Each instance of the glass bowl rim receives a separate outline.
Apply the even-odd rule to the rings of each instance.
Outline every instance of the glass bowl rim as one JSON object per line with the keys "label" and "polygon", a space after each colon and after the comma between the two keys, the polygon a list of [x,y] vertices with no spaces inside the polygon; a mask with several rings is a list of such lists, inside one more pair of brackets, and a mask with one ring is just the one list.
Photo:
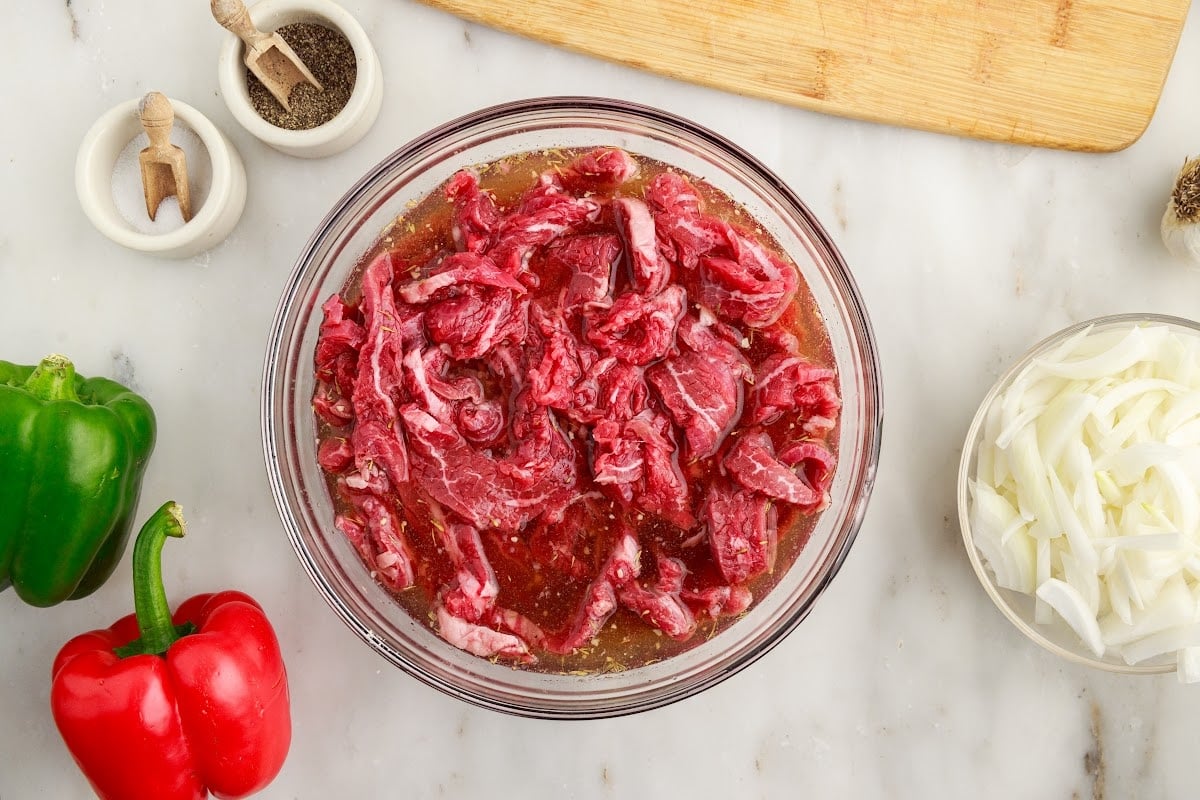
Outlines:
{"label": "glass bowl rim", "polygon": [[1105,328],[1142,323],[1152,323],[1179,327],[1200,334],[1200,322],[1181,317],[1153,312],[1125,312],[1098,316],[1071,324],[1042,338],[1023,353],[998,378],[981,401],[968,428],[959,462],[956,491],[960,531],[967,557],[980,584],[998,610],[1026,637],[1050,653],[1075,663],[1116,674],[1146,675],[1171,673],[1177,668],[1173,663],[1126,664],[1101,660],[1066,648],[1048,638],[1007,602],[992,579],[974,542],[968,507],[969,503],[968,481],[973,473],[977,448],[987,414],[993,402],[1032,361],[1070,337],[1088,328]]}
{"label": "glass bowl rim", "polygon": [[[880,455],[884,409],[879,351],[864,300],[845,259],[820,221],[793,190],[758,159],[722,135],[674,113],[628,101],[594,96],[546,96],[499,103],[462,115],[413,138],[371,167],[336,201],[302,249],[282,289],[268,341],[262,379],[261,425],[264,455],[275,505],[292,547],[309,578],[338,617],[380,656],[422,683],[471,704],[514,715],[551,719],[587,719],[613,717],[657,708],[694,695],[741,671],[779,644],[803,621],[840,569],[861,529],[874,485]],[[783,607],[757,647],[733,645],[710,672],[651,696],[622,696],[614,707],[609,697],[580,712],[547,709],[527,694],[522,705],[476,693],[473,688],[426,672],[419,663],[392,656],[395,648],[372,632],[322,571],[304,538],[304,525],[289,505],[280,455],[284,452],[275,428],[285,420],[276,419],[274,407],[286,342],[299,330],[287,326],[288,317],[295,312],[304,282],[318,263],[314,257],[334,227],[344,219],[345,211],[401,165],[425,158],[446,139],[464,131],[480,132],[485,124],[503,124],[523,115],[556,113],[573,118],[564,124],[582,123],[590,113],[602,121],[622,119],[646,124],[669,145],[676,137],[731,162],[740,174],[734,176],[740,184],[754,178],[777,196],[781,209],[821,251],[826,289],[841,307],[836,324],[852,347],[848,362],[853,365],[860,407],[867,411],[857,421],[856,460],[847,485],[847,509],[841,525],[830,530],[831,541],[841,540],[818,565],[813,580],[802,588],[810,595],[790,611]],[[670,674],[653,681],[667,686],[674,682]]]}

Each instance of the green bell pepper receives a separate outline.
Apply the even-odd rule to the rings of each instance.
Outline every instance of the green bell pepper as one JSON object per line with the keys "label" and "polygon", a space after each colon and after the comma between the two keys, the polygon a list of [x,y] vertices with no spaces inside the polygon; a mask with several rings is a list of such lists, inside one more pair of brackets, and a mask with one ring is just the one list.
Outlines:
{"label": "green bell pepper", "polygon": [[0,592],[11,584],[23,601],[35,606],[49,606],[92,594],[110,576],[125,549],[135,513],[145,468],[156,440],[156,421],[149,403],[120,384],[103,378],[84,379],[76,374],[72,362],[60,355],[50,355],[34,368],[0,361]]}

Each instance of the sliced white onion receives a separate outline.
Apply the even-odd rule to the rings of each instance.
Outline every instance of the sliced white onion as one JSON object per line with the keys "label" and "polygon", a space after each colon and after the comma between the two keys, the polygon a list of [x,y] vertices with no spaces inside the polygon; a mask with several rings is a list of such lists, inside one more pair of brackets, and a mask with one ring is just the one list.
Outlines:
{"label": "sliced white onion", "polygon": [[1200,626],[1189,625],[1184,627],[1171,628],[1143,637],[1120,649],[1121,654],[1127,664],[1134,665],[1153,657],[1167,653],[1180,651],[1191,648],[1200,648]]}
{"label": "sliced white onion", "polygon": [[1167,325],[1137,324],[1080,331],[1025,367],[985,412],[974,480],[970,486],[970,518],[975,544],[1001,587],[1035,596],[1035,623],[1049,623],[1057,613],[1095,655],[1118,654],[1131,665],[1175,651],[1180,680],[1200,681],[1200,336]]}
{"label": "sliced white onion", "polygon": [[1148,428],[1148,422],[1151,416],[1165,400],[1167,395],[1159,391],[1141,396],[1128,411],[1123,414],[1119,423],[1112,425],[1112,430],[1099,441],[1098,446],[1103,453],[1112,453],[1125,444],[1135,433],[1144,428]]}
{"label": "sliced white onion", "polygon": [[1098,658],[1105,653],[1105,645],[1094,613],[1085,599],[1074,587],[1063,581],[1052,578],[1040,583],[1035,596],[1047,604],[1059,614],[1093,652]]}
{"label": "sliced white onion", "polygon": [[1098,567],[1098,557],[1095,545],[1089,536],[1075,507],[1067,496],[1057,473],[1050,471],[1048,477],[1058,519],[1062,526],[1070,546],[1070,552],[1080,566],[1095,572]]}
{"label": "sliced white onion", "polygon": [[1113,617],[1107,617],[1099,621],[1099,628],[1105,644],[1111,646],[1124,646],[1152,634],[1171,628],[1180,627],[1191,623],[1195,614],[1195,601],[1182,576],[1164,585],[1153,602],[1145,605],[1144,613],[1137,615],[1130,624]]}
{"label": "sliced white onion", "polygon": [[1200,419],[1187,422],[1176,427],[1166,435],[1165,442],[1170,445],[1178,447],[1194,447],[1200,443]]}
{"label": "sliced white onion", "polygon": [[1121,549],[1140,550],[1162,550],[1175,552],[1185,545],[1185,540],[1182,534],[1178,532],[1154,533],[1130,536],[1104,537],[1088,540],[1094,554],[1096,547],[1111,546]]}
{"label": "sliced white onion", "polygon": [[1103,531],[1105,527],[1104,501],[1101,495],[1093,460],[1090,451],[1082,441],[1075,441],[1068,446],[1064,465],[1065,476],[1075,485],[1072,495],[1073,504],[1089,531]]}
{"label": "sliced white onion", "polygon": [[1004,588],[1031,594],[1035,586],[1033,541],[1024,533],[1026,523],[1008,501],[999,495],[988,485],[972,481],[969,485],[973,500],[971,525],[976,534],[976,540],[994,574],[997,584]]}
{"label": "sliced white onion", "polygon": [[1062,533],[1051,498],[1045,465],[1042,461],[1037,441],[1036,430],[1030,425],[1018,432],[1012,441],[1010,465],[1015,483],[1023,489],[1017,493],[1019,511],[1032,518],[1033,523],[1029,533],[1036,538],[1043,539],[1054,538]]}
{"label": "sliced white onion", "polygon": [[1005,428],[1001,431],[996,440],[997,449],[1003,450],[1007,449],[1013,438],[1033,422],[1045,411],[1046,406],[1042,405],[1025,409],[1017,413],[1011,420],[1007,421]]}
{"label": "sliced white onion", "polygon": [[1169,434],[1182,424],[1191,420],[1200,414],[1200,391],[1192,391],[1178,398],[1164,414],[1161,421],[1164,434]]}
{"label": "sliced white onion", "polygon": [[1093,618],[1097,618],[1100,612],[1101,599],[1098,573],[1093,569],[1088,569],[1081,566],[1070,552],[1062,552],[1060,556],[1065,582],[1077,591],[1084,600]]}
{"label": "sliced white onion", "polygon": [[1114,383],[1112,388],[1097,397],[1094,406],[1094,413],[1098,416],[1105,417],[1115,412],[1117,408],[1132,399],[1151,392],[1164,391],[1174,394],[1181,394],[1186,393],[1187,387],[1174,381],[1156,378],[1145,378],[1128,381],[1124,383]]}
{"label": "sliced white onion", "polygon": [[1094,395],[1065,390],[1063,394],[1046,405],[1045,411],[1037,421],[1037,435],[1042,444],[1041,451],[1046,464],[1057,465],[1062,457],[1069,441],[1078,440],[1082,434],[1082,426],[1099,401]]}
{"label": "sliced white onion", "polygon": [[1034,363],[1048,374],[1075,379],[1097,378],[1114,375],[1129,369],[1147,356],[1147,338],[1142,327],[1132,327],[1123,339],[1111,348],[1086,358],[1076,359],[1065,356],[1060,360],[1038,359]]}
{"label": "sliced white onion", "polygon": [[[1049,624],[1052,620],[1051,610],[1057,608],[1041,594],[1040,589],[1048,584],[1051,580],[1051,547],[1049,539],[1042,538],[1036,540],[1036,559],[1035,563],[1036,571],[1036,585],[1039,590],[1035,596],[1035,621],[1039,624]],[[1086,604],[1080,596],[1080,604]],[[1078,597],[1078,591],[1072,589]],[[1064,613],[1059,609],[1060,614]]]}
{"label": "sliced white onion", "polygon": [[1189,684],[1191,683],[1200,682],[1200,647],[1184,647],[1177,652],[1177,675],[1180,682]]}

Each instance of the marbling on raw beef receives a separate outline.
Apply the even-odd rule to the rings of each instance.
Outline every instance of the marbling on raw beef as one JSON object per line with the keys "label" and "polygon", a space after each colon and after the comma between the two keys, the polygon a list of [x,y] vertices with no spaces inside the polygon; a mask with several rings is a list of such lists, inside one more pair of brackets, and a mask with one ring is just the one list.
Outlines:
{"label": "marbling on raw beef", "polygon": [[727,199],[699,181],[618,149],[521,155],[457,175],[397,222],[342,293],[327,300],[314,356],[318,457],[335,500],[337,524],[377,580],[451,644],[479,656],[550,671],[628,668],[678,652],[747,610],[795,555],[816,513],[826,506],[835,467],[839,393],[825,330],[796,268],[763,232],[744,225]]}

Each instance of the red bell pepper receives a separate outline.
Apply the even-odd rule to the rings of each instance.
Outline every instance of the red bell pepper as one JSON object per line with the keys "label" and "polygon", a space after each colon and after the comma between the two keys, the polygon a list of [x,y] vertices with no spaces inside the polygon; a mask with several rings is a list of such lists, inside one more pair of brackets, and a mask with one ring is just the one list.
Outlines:
{"label": "red bell pepper", "polygon": [[180,506],[169,501],[150,518],[137,536],[133,557],[133,576],[136,613],[121,619],[110,628],[82,634],[69,641],[58,654],[52,669],[51,705],[56,724],[71,754],[101,799],[203,800],[209,792],[225,798],[243,797],[264,788],[280,771],[290,745],[291,723],[286,672],[276,637],[261,607],[247,595],[231,591],[196,596],[181,604],[172,618],[162,583],[161,551],[167,537],[183,537],[185,528]]}

